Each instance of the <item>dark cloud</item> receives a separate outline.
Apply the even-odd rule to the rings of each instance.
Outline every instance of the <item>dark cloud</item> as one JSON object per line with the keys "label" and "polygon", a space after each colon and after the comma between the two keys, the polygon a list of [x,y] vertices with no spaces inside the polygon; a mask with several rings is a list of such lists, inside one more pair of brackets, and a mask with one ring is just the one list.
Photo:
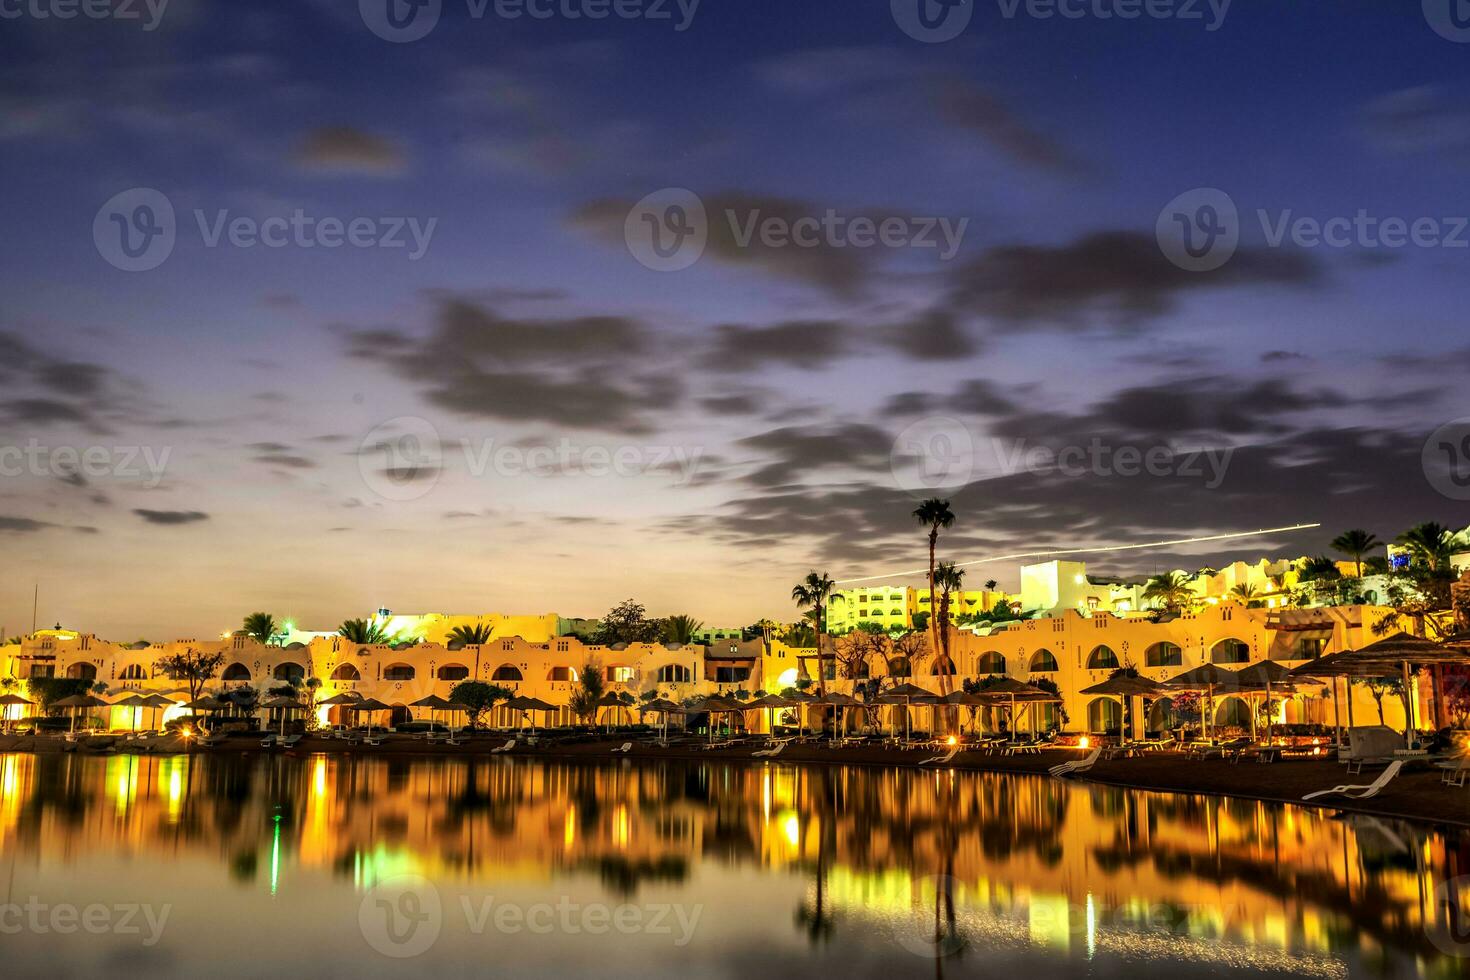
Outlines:
{"label": "dark cloud", "polygon": [[783,427],[738,440],[736,448],[758,453],[757,468],[744,478],[746,482],[770,487],[788,484],[824,471],[853,472],[887,470],[890,466],[891,436],[879,427],[860,423],[834,423],[825,425]]}
{"label": "dark cloud", "polygon": [[1300,352],[1283,350],[1271,350],[1261,354],[1259,359],[1263,363],[1275,363],[1311,360],[1308,356]]}
{"label": "dark cloud", "polygon": [[174,526],[199,522],[208,520],[210,515],[197,511],[172,511],[141,509],[134,509],[133,513],[148,523],[157,525]]}
{"label": "dark cloud", "polygon": [[1226,266],[1208,275],[1184,271],[1168,261],[1152,236],[1132,231],[1095,232],[1065,245],[1000,245],[953,272],[949,308],[1019,325],[1085,329],[1100,321],[1118,328],[1135,328],[1173,310],[1179,298],[1188,292],[1251,284],[1296,287],[1312,285],[1319,279],[1316,263],[1300,252],[1241,248]]}
{"label": "dark cloud", "polygon": [[33,533],[56,525],[31,519],[8,516],[0,516],[0,532],[17,533]]}
{"label": "dark cloud", "polygon": [[402,151],[389,140],[350,126],[320,127],[307,135],[296,153],[296,162],[305,169],[334,173],[357,173],[375,176],[395,176],[403,172],[406,162]]}
{"label": "dark cloud", "polygon": [[731,394],[727,395],[714,395],[697,398],[698,405],[706,411],[714,415],[729,416],[751,415],[759,413],[763,407],[761,399],[749,394]]}
{"label": "dark cloud", "polygon": [[890,397],[882,409],[882,415],[896,417],[947,413],[959,415],[1008,416],[1022,411],[1020,404],[998,384],[984,379],[970,379],[960,383],[952,392],[945,394],[914,391],[899,393]]}
{"label": "dark cloud", "polygon": [[317,467],[316,461],[299,453],[291,446],[277,442],[266,442],[251,443],[247,448],[255,452],[254,461],[264,464],[291,469],[305,469]]}
{"label": "dark cloud", "polygon": [[701,358],[701,365],[708,370],[718,372],[750,372],[772,367],[787,367],[819,371],[851,350],[852,331],[846,325],[830,321],[792,321],[768,326],[721,325],[716,327],[714,340]]}
{"label": "dark cloud", "polygon": [[1369,102],[1362,111],[1361,122],[1364,134],[1371,145],[1382,152],[1399,156],[1426,153],[1463,154],[1470,146],[1470,111],[1456,94],[1438,86],[1421,86],[1388,93]]}
{"label": "dark cloud", "polygon": [[1076,176],[1088,173],[1091,169],[1085,162],[1055,140],[1025,123],[993,94],[959,78],[948,78],[931,83],[930,92],[941,118],[962,130],[975,134],[1016,163],[1031,168],[1039,168],[1061,175]]}
{"label": "dark cloud", "polygon": [[973,356],[982,349],[979,340],[968,330],[964,328],[954,314],[941,310],[927,312],[906,323],[894,327],[886,331],[884,339],[887,344],[914,360],[937,362]]}

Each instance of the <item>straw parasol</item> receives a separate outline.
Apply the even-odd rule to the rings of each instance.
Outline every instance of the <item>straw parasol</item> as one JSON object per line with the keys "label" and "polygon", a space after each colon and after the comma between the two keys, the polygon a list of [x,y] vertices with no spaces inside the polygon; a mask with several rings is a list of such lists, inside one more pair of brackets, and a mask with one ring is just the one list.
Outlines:
{"label": "straw parasol", "polygon": [[[855,707],[862,707],[862,703],[850,695],[840,692],[829,692],[826,694],[818,697],[815,703],[825,705],[833,708],[835,712],[840,712],[844,709]],[[844,729],[841,723],[845,715],[838,713],[836,731],[840,733]]]}
{"label": "straw parasol", "polygon": [[[1058,702],[1062,698],[1033,685],[1024,683],[1008,677],[1004,677],[997,681],[989,684],[975,693],[982,699],[1005,699],[1009,704],[1009,729],[1013,738],[1015,731],[1015,716],[1017,703],[1029,703]],[[1031,724],[1034,730],[1034,715]]]}
{"label": "straw parasol", "polygon": [[1203,713],[1203,725],[1204,733],[1207,738],[1212,725],[1213,701],[1217,687],[1232,690],[1239,688],[1239,682],[1237,674],[1212,663],[1208,663],[1186,671],[1165,682],[1165,686],[1172,688],[1206,693],[1207,699],[1206,708]]}
{"label": "straw parasol", "polygon": [[[1270,705],[1273,689],[1289,694],[1295,693],[1302,682],[1321,685],[1319,680],[1304,678],[1293,678],[1289,669],[1274,661],[1267,660],[1241,670],[1236,675],[1237,680],[1246,689],[1263,691],[1266,705]],[[1272,740],[1274,723],[1268,711],[1267,718],[1267,743]]]}
{"label": "straw parasol", "polygon": [[277,695],[260,702],[258,707],[269,710],[278,710],[280,714],[280,734],[284,738],[287,713],[293,710],[301,710],[305,707],[295,698],[283,695]]}
{"label": "straw parasol", "polygon": [[410,703],[409,707],[420,708],[427,708],[436,714],[440,711],[447,710],[457,710],[458,706],[444,698],[437,695],[433,694]]}
{"label": "straw parasol", "polygon": [[744,710],[767,710],[767,728],[773,735],[775,731],[774,720],[774,711],[797,706],[797,701],[772,694],[765,694],[743,704]]}
{"label": "straw parasol", "polygon": [[[57,700],[52,706],[73,709],[79,709],[103,707],[109,707],[109,702],[88,694],[78,694]],[[71,717],[71,730],[75,733],[76,714],[73,710]]]}
{"label": "straw parasol", "polygon": [[[376,699],[370,698],[355,702],[345,707],[355,715],[361,712],[377,712],[391,710],[391,706]],[[370,735],[374,727],[370,716],[367,728]]]}
{"label": "straw parasol", "polygon": [[667,740],[667,730],[668,716],[675,713],[682,714],[686,711],[681,705],[664,698],[655,698],[639,705],[640,718],[644,713],[653,712],[659,713],[664,740]]}
{"label": "straw parasol", "polygon": [[[707,697],[696,706],[694,710],[704,712],[712,715],[720,713],[731,714],[743,713],[746,708],[746,703],[719,695],[712,695]],[[709,739],[713,743],[715,726],[712,719],[709,728]]]}
{"label": "straw parasol", "polygon": [[[0,709],[5,709],[16,706],[27,706],[32,705],[35,703],[23,697],[13,694],[0,695]],[[7,734],[10,729],[10,720],[8,717],[8,711],[0,710],[0,717],[5,717],[5,723]]]}
{"label": "straw parasol", "polygon": [[[510,699],[504,704],[506,708],[524,713],[536,711],[544,711],[549,712],[558,710],[556,706],[537,698],[525,696],[518,696]],[[532,719],[531,731],[535,732],[534,716]]]}
{"label": "straw parasol", "polygon": [[[596,707],[600,709],[610,707],[615,708],[628,709],[627,703],[615,692],[610,691],[604,694],[596,703]],[[611,726],[609,723],[608,727],[610,731]]]}
{"label": "straw parasol", "polygon": [[[111,707],[116,708],[120,707],[135,709],[152,707],[148,699],[139,694],[135,693],[123,699],[112,703]],[[137,716],[135,712],[130,717],[130,730],[136,732]]]}
{"label": "straw parasol", "polygon": [[881,694],[875,699],[876,703],[905,707],[905,741],[911,734],[911,717],[908,709],[915,704],[933,706],[943,703],[938,696],[909,682],[905,682]]}

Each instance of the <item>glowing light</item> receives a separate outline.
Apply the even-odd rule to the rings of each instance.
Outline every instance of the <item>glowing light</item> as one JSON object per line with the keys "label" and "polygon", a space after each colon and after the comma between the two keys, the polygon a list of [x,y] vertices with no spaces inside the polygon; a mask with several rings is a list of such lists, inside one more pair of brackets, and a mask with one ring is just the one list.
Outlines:
{"label": "glowing light", "polygon": [[575,844],[577,833],[576,811],[572,808],[568,808],[566,812],[564,824],[564,849],[571,852]]}
{"label": "glowing light", "polygon": [[[1163,540],[1130,545],[1119,545],[1069,548],[1045,551],[1001,555],[957,563],[955,567],[960,567],[1027,558],[1040,558],[1074,554],[1087,554],[1110,553],[1198,543],[1204,543],[1270,534],[1285,533],[1320,528],[1320,522],[1245,532],[1235,532],[1181,539]],[[923,574],[927,574],[927,567],[867,576],[841,579],[837,584],[846,584]]]}
{"label": "glowing light", "polygon": [[950,746],[954,746],[958,744],[957,736],[952,735],[947,738],[947,744]]}
{"label": "glowing light", "polygon": [[786,818],[783,824],[783,832],[788,842],[793,849],[798,848],[800,844],[800,823],[797,815],[793,813]]}
{"label": "glowing light", "polygon": [[1091,743],[1089,737],[1084,735],[1079,740],[1079,747],[1083,749],[1089,748]]}

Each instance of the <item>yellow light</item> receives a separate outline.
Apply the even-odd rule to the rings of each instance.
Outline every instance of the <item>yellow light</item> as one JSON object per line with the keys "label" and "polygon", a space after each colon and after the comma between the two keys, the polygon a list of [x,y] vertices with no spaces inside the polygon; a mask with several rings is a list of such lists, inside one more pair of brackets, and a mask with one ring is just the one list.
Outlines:
{"label": "yellow light", "polygon": [[957,740],[956,736],[952,735],[947,738],[947,744],[950,746],[955,746],[958,740]]}
{"label": "yellow light", "polygon": [[1084,735],[1079,740],[1079,748],[1086,749],[1090,747],[1090,738]]}

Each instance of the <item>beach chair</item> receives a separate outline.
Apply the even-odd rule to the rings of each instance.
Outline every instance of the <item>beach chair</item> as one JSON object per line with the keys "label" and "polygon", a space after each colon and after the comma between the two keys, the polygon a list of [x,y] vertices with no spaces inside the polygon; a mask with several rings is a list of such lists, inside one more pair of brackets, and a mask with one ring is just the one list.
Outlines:
{"label": "beach chair", "polygon": [[1103,747],[1097,747],[1082,759],[1059,764],[1048,771],[1050,775],[1060,778],[1089,770],[1101,756]]}
{"label": "beach chair", "polygon": [[490,754],[498,754],[507,753],[515,747],[516,743],[515,739],[511,737],[504,745],[490,750]]}
{"label": "beach chair", "polygon": [[763,750],[758,750],[752,753],[753,757],[760,757],[771,758],[780,754],[788,744],[786,740],[776,742],[774,746]]}
{"label": "beach chair", "polygon": [[1308,794],[1301,798],[1305,801],[1329,795],[1341,795],[1360,800],[1374,797],[1390,782],[1397,776],[1404,764],[1404,760],[1395,760],[1389,764],[1373,783],[1365,786],[1359,785],[1342,785]]}
{"label": "beach chair", "polygon": [[303,736],[299,734],[294,734],[277,739],[277,744],[283,748],[291,748],[301,741]]}
{"label": "beach chair", "polygon": [[266,735],[261,741],[260,745],[264,748],[271,748],[275,746],[277,741],[277,736],[273,733]]}
{"label": "beach chair", "polygon": [[936,765],[944,765],[953,760],[964,746],[957,744],[949,748],[947,754],[926,759],[920,761],[919,765],[935,764]]}
{"label": "beach chair", "polygon": [[1456,759],[1445,762],[1436,763],[1437,768],[1442,769],[1441,781],[1444,786],[1465,787],[1470,773],[1470,753]]}
{"label": "beach chair", "polygon": [[614,747],[611,751],[614,753],[621,753],[625,754],[630,753],[634,743],[630,741],[624,743],[620,746]]}

